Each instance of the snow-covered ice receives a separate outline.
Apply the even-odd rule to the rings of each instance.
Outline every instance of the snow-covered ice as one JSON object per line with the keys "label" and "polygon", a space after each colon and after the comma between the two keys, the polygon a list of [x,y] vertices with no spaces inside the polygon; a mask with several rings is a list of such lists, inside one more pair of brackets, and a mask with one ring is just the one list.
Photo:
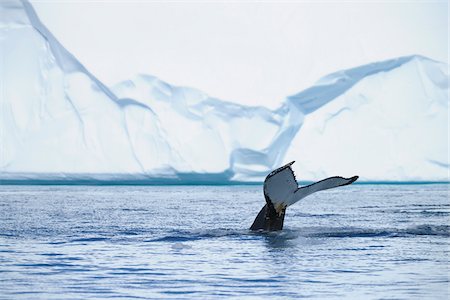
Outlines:
{"label": "snow-covered ice", "polygon": [[0,1],[1,82],[0,117],[0,180],[85,180],[171,182],[204,182],[261,181],[268,172],[290,160],[297,160],[296,168],[299,180],[314,180],[326,176],[338,175],[349,176],[357,174],[367,181],[448,181],[448,99],[449,85],[448,66],[425,57],[414,55],[369,64],[327,75],[310,88],[280,100],[279,109],[273,110],[263,107],[251,107],[220,100],[191,88],[173,86],[153,76],[140,75],[111,87],[106,87],[63,47],[41,22],[28,1]]}

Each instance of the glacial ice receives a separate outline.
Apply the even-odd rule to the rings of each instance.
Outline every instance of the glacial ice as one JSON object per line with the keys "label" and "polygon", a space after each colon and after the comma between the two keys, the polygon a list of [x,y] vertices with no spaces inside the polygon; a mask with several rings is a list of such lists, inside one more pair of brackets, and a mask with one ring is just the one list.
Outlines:
{"label": "glacial ice", "polygon": [[1,81],[0,124],[0,179],[4,182],[24,181],[198,183],[261,182],[269,171],[291,160],[296,160],[299,180],[314,180],[333,175],[351,176],[357,174],[365,181],[448,181],[448,79],[448,65],[420,56],[407,56],[361,66],[327,75],[311,87],[280,102],[280,107],[273,111],[263,107],[250,107],[217,99],[191,88],[173,86],[153,76],[140,75],[112,87],[106,87],[63,47],[40,21],[31,5],[26,1],[7,0],[0,2]]}

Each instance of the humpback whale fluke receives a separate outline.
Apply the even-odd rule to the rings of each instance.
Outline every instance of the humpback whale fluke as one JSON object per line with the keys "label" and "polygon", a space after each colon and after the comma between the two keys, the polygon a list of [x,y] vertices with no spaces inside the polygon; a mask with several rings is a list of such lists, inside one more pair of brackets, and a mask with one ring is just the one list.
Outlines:
{"label": "humpback whale fluke", "polygon": [[275,231],[282,230],[286,208],[297,202],[301,199],[313,193],[324,190],[351,184],[357,180],[359,176],[354,176],[350,178],[345,178],[337,176],[331,177],[303,187],[299,187],[296,180],[295,175],[290,166],[295,162],[293,161],[271,172],[266,178],[264,182],[264,193],[266,204],[258,214],[250,229],[255,230]]}

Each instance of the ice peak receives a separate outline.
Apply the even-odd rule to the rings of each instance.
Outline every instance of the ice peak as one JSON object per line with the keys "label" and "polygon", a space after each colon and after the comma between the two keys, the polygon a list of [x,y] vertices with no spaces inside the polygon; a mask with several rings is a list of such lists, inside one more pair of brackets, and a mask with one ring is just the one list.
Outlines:
{"label": "ice peak", "polygon": [[6,29],[18,28],[26,26],[31,24],[27,14],[24,8],[24,2],[17,0],[5,0],[0,2],[0,14],[2,18],[0,25],[3,30]]}

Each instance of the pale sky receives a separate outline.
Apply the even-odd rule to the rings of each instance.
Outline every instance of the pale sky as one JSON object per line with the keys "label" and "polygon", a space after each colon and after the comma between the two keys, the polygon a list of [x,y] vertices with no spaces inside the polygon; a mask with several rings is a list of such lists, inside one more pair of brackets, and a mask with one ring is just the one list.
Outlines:
{"label": "pale sky", "polygon": [[235,1],[231,2],[141,1],[31,1],[42,21],[67,49],[73,54],[96,76],[107,85],[112,85],[140,73],[155,75],[171,84],[194,87],[220,99],[251,105],[263,105],[274,108],[287,96],[303,90],[328,73],[359,65],[400,56],[417,54],[448,63],[448,1],[325,1],[301,1],[275,2]]}

